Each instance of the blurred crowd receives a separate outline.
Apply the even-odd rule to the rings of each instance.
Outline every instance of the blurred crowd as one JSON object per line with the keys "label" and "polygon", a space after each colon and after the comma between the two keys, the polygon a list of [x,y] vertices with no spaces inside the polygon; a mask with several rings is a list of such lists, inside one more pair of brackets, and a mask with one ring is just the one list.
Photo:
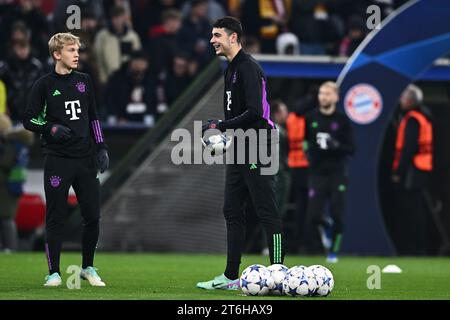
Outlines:
{"label": "blurred crowd", "polygon": [[[17,245],[13,221],[19,197],[23,192],[29,147],[33,142],[33,135],[14,124],[21,124],[30,90],[36,80],[53,69],[53,61],[49,56],[47,42],[53,33],[69,31],[80,37],[81,43],[78,71],[90,73],[97,91],[98,108],[102,121],[112,126],[139,124],[152,127],[214,57],[214,51],[209,43],[212,23],[227,14],[240,19],[244,27],[243,47],[247,52],[254,54],[350,56],[370,31],[366,24],[369,6],[376,5],[379,10],[381,20],[408,0],[140,0],[0,0],[0,203],[9,205],[0,210],[0,241],[4,248],[16,249]],[[317,251],[317,243],[309,243],[302,227],[305,223],[309,191],[307,181],[309,164],[305,161],[293,164],[290,153],[304,136],[292,136],[292,126],[304,127],[302,117],[317,106],[318,86],[314,85],[299,100],[292,104],[277,100],[271,103],[272,117],[279,127],[282,138],[280,145],[281,155],[278,200],[281,212],[294,211],[294,223],[297,235],[295,250]],[[417,254],[420,247],[411,242],[414,248],[409,248],[399,239],[399,252]],[[80,7],[79,29],[68,30],[68,25],[77,22],[72,5]],[[418,220],[422,219],[421,203],[414,202],[408,215],[416,209]],[[421,197],[404,192],[406,198],[421,201]]]}
{"label": "blurred crowd", "polygon": [[0,113],[8,113],[14,122],[20,122],[27,102],[27,94],[35,81],[41,76],[52,69],[53,63],[48,54],[47,41],[53,33],[67,31],[68,22],[72,24],[77,21],[72,15],[76,12],[69,7],[76,4],[80,9],[79,29],[69,30],[81,38],[79,70],[90,74],[94,78],[101,119],[111,125],[138,122],[151,127],[192,81],[195,76],[215,57],[209,42],[212,22],[226,14],[240,18],[244,27],[244,48],[251,53],[350,56],[369,31],[366,26],[367,7],[372,4],[378,5],[382,18],[406,1],[402,0],[210,0],[100,0],[96,1],[78,0],[1,0],[0,7]]}

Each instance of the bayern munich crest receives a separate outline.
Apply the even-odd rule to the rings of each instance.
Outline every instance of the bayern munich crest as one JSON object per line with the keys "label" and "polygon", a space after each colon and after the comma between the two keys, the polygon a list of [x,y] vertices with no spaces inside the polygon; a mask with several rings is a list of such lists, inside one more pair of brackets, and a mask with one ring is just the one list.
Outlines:
{"label": "bayern munich crest", "polygon": [[370,124],[378,118],[382,111],[383,104],[382,97],[378,90],[372,85],[364,83],[360,83],[350,88],[347,92],[344,99],[344,108],[347,115],[353,122],[360,124]]}

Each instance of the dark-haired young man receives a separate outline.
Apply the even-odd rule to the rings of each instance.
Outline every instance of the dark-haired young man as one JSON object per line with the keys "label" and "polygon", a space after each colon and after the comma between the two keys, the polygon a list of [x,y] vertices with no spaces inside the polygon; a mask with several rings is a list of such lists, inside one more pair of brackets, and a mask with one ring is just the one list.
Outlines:
{"label": "dark-haired young man", "polygon": [[[227,164],[226,169],[224,212],[227,229],[227,264],[224,274],[220,275],[209,281],[197,283],[197,287],[205,289],[214,289],[235,290],[239,289],[239,269],[245,237],[245,220],[244,209],[246,201],[252,201],[253,206],[266,232],[271,264],[283,263],[284,253],[282,238],[282,225],[276,201],[275,188],[275,175],[261,175],[261,165],[258,159],[258,163]],[[203,130],[212,129],[218,129],[223,132],[228,129],[259,130],[270,130],[276,128],[270,117],[270,107],[267,101],[266,78],[262,69],[254,59],[242,50],[241,42],[242,30],[241,24],[237,19],[230,17],[224,17],[214,23],[210,42],[214,48],[216,55],[225,57],[229,63],[225,75],[224,104],[225,121],[210,120],[203,125]],[[250,148],[246,144],[246,151]]]}

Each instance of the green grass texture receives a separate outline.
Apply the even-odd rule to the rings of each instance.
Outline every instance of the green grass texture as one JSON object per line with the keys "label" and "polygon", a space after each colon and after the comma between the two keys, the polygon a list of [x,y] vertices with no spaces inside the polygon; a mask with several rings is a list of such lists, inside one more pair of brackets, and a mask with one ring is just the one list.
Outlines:
{"label": "green grass texture", "polygon": [[[284,296],[246,297],[241,291],[205,290],[196,288],[196,282],[208,280],[223,272],[226,260],[225,255],[171,254],[96,253],[95,264],[99,274],[106,283],[107,287],[91,287],[87,281],[81,281],[80,289],[69,289],[66,282],[73,283],[74,275],[67,272],[69,265],[81,265],[81,254],[72,252],[63,252],[61,258],[61,273],[64,285],[54,288],[43,287],[44,278],[47,273],[47,264],[44,253],[22,253],[0,254],[0,299],[17,300],[39,300],[44,299],[71,300],[75,299],[100,300],[227,300],[307,299],[344,300],[385,300],[450,299],[450,258],[410,257],[364,257],[342,256],[337,264],[327,264],[323,256],[286,256],[285,266],[321,264],[329,268],[333,274],[335,282],[334,291],[326,298],[295,298]],[[241,266],[241,273],[246,266],[257,263],[265,265],[269,265],[268,256],[244,255]],[[389,264],[395,264],[401,268],[403,272],[398,274],[373,273],[368,271],[369,266],[375,266],[374,270],[380,270]],[[375,287],[379,283],[379,288],[368,289],[368,283]],[[373,280],[378,276],[379,282]]]}

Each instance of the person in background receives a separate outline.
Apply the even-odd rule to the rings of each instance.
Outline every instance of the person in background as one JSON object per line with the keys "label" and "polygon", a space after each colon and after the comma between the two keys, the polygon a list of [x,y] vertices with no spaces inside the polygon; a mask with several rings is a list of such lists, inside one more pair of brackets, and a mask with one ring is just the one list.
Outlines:
{"label": "person in background", "polygon": [[292,3],[291,15],[289,23],[289,30],[297,36],[300,42],[302,55],[317,55],[334,54],[335,46],[341,38],[340,29],[335,19],[333,19],[333,8],[338,1],[317,0],[313,1],[305,0],[299,0]]}
{"label": "person in background", "polygon": [[14,30],[17,26],[17,24],[22,24],[21,28],[26,29],[27,39],[30,42],[33,49],[33,55],[37,57],[42,62],[47,61],[47,54],[46,39],[48,38],[49,26],[46,17],[40,9],[38,1],[32,0],[19,0],[17,5],[13,6],[4,14],[4,18],[0,19],[0,43],[4,44],[8,42],[8,40],[13,40],[11,36],[15,32]]}
{"label": "person in background", "polygon": [[[219,1],[215,0],[206,0],[207,4],[207,14],[208,20],[212,23],[218,19],[224,16],[225,16],[226,13],[222,5]],[[183,6],[182,9],[183,16],[188,16],[190,11],[192,7],[192,1],[186,1]]]}
{"label": "person in background", "polygon": [[29,155],[28,150],[34,141],[34,137],[33,133],[21,127],[14,128],[10,119],[6,114],[0,114],[0,241],[2,250],[7,253],[16,251],[18,248],[18,236],[15,221],[15,217],[20,197],[23,193],[23,188],[26,178],[26,169],[28,162]]}
{"label": "person in background", "polygon": [[107,90],[108,94],[105,98],[108,106],[110,107],[108,121],[111,124],[125,124],[128,122],[139,122],[149,126],[153,126],[155,122],[155,105],[156,105],[153,80],[150,74],[149,63],[147,56],[143,51],[137,51],[132,54],[130,61],[122,66],[122,68],[113,74],[108,83]]}
{"label": "person in background", "polygon": [[27,39],[13,41],[11,49],[11,54],[6,62],[0,66],[0,77],[4,85],[0,99],[0,123],[0,204],[0,239],[3,244],[3,250],[7,252],[16,251],[18,247],[16,226],[14,221],[19,199],[23,192],[23,187],[26,177],[26,169],[28,162],[29,149],[33,142],[34,135],[23,128],[21,122],[24,116],[29,94],[34,82],[43,75],[43,67],[40,61],[31,55],[31,46]]}
{"label": "person in background", "polygon": [[284,216],[289,196],[290,184],[291,181],[288,163],[289,143],[286,128],[289,111],[286,105],[282,100],[275,100],[270,103],[271,109],[271,117],[276,125],[279,132],[279,170],[277,174],[277,201],[281,217]]}
{"label": "person in background", "polygon": [[[352,128],[349,119],[342,113],[337,110],[336,105],[339,100],[339,90],[335,82],[327,81],[320,86],[318,96],[319,107],[306,114],[306,133],[305,138],[309,169],[308,185],[309,184],[307,219],[307,223],[312,226],[315,232],[314,236],[319,236],[322,241],[323,248],[327,254],[327,263],[338,263],[338,255],[341,246],[343,231],[343,218],[345,207],[345,198],[348,181],[347,167],[348,157],[354,153],[355,148]],[[328,203],[330,214],[326,215],[325,208]]]}
{"label": "person in background", "polygon": [[277,54],[282,55],[299,55],[300,53],[300,46],[299,41],[296,35],[290,32],[286,32],[279,35],[276,40],[276,44]]}
{"label": "person in background", "polygon": [[426,250],[426,231],[428,220],[428,215],[424,193],[427,188],[430,175],[433,169],[433,126],[431,113],[423,104],[423,94],[420,88],[414,85],[409,85],[402,94],[400,100],[400,105],[402,116],[397,132],[395,147],[395,153],[392,168],[392,181],[396,184],[398,193],[398,219],[397,223],[398,233],[403,235],[397,245],[398,254],[424,254]]}
{"label": "person in background", "polygon": [[[54,2],[54,7],[51,11],[50,27],[52,31],[60,31],[67,30],[67,22],[73,22],[68,20],[68,16],[67,10],[69,6],[74,5],[78,6],[80,8],[81,18],[81,30],[74,29],[69,31],[74,33],[77,31],[81,31],[86,30],[83,25],[85,17],[92,15],[98,25],[104,21],[108,21],[109,15],[107,18],[106,15],[109,14],[108,9],[114,6],[112,5],[109,6],[107,11],[105,12],[105,7],[103,1],[72,0],[58,0]],[[45,1],[50,3],[54,1]]]}
{"label": "person in background", "polygon": [[0,66],[0,78],[4,80],[7,90],[7,106],[8,112],[13,122],[21,122],[24,116],[25,110],[27,104],[28,94],[32,87],[34,82],[44,74],[43,66],[39,60],[31,55],[31,46],[29,42],[25,40],[12,42],[11,54],[4,65]]}
{"label": "person in background", "polygon": [[99,30],[100,25],[97,17],[91,8],[87,8],[81,12],[81,28],[73,30],[73,34],[79,37],[81,42],[89,51],[93,51],[94,46],[95,39]]}
{"label": "person in background", "polygon": [[290,8],[289,1],[279,0],[268,1],[266,0],[259,0],[255,1],[244,1],[242,5],[242,19],[247,35],[251,35],[261,40],[262,53],[276,53],[275,43],[277,36],[281,33],[287,31],[287,24],[290,13]]}
{"label": "person in background", "polygon": [[111,19],[107,28],[100,30],[95,39],[94,46],[94,50],[96,54],[99,71],[99,78],[101,85],[105,85],[112,73],[118,70],[122,65],[124,63],[128,61],[132,52],[141,49],[141,42],[139,37],[135,31],[128,25],[128,18],[124,7],[116,6],[111,9]]}
{"label": "person in background", "polygon": [[25,42],[29,43],[30,47],[30,55],[36,58],[45,66],[45,59],[41,59],[39,56],[39,50],[33,42],[31,38],[32,33],[31,32],[23,21],[17,21],[12,25],[11,32],[9,36],[8,40],[2,43],[0,41],[1,52],[0,56],[3,56],[3,59],[0,60],[7,60],[11,58],[12,52],[12,48],[14,43],[18,43]]}
{"label": "person in background", "polygon": [[103,5],[103,11],[105,14],[105,19],[110,21],[111,17],[111,11],[109,11],[110,8],[115,7],[121,7],[123,8],[125,12],[126,18],[130,27],[133,25],[132,22],[131,1],[127,0],[104,0],[102,1]]}
{"label": "person in background", "polygon": [[309,112],[317,107],[317,98],[319,89],[317,85],[311,85],[308,89],[305,95],[293,102],[286,123],[287,132],[289,143],[288,164],[291,175],[291,185],[290,202],[294,204],[294,219],[297,236],[297,246],[295,249],[302,253],[313,254],[317,252],[315,249],[320,247],[320,240],[316,241],[312,237],[308,237],[311,233],[310,226],[306,221],[308,198],[308,178],[309,164],[304,146],[306,130],[306,124],[305,115]]}
{"label": "person in background", "polygon": [[167,101],[170,106],[176,99],[188,86],[191,82],[193,78],[190,73],[189,66],[190,61],[190,57],[186,54],[182,53],[175,54],[173,61],[173,66],[171,72],[168,73],[165,85],[165,93]]}
{"label": "person in background", "polygon": [[213,59],[214,54],[209,45],[210,33],[211,25],[208,19],[207,14],[208,4],[207,0],[193,0],[190,14],[184,19],[182,27],[179,34],[178,40],[180,44],[180,49],[188,53],[197,60],[200,68],[204,67],[208,63]]}
{"label": "person in background", "polygon": [[[305,115],[310,109],[310,104],[305,97],[302,101],[296,103],[294,110],[289,113],[286,122],[287,137],[289,145],[288,152],[288,166],[290,170],[292,180],[291,197],[292,201],[295,205],[295,211],[294,218],[297,236],[297,250],[305,250],[308,243],[305,234],[309,231],[306,223],[306,218],[308,199],[308,170],[309,164],[304,147],[306,131],[306,124]],[[313,241],[310,238],[309,242]]]}
{"label": "person in background", "polygon": [[351,56],[352,54],[365,38],[366,34],[365,22],[361,17],[355,16],[350,18],[349,24],[348,33],[346,37],[341,41],[339,49],[339,56]]}
{"label": "person in background", "polygon": [[131,1],[130,4],[133,20],[133,25],[140,37],[143,43],[143,47],[148,47],[151,41],[151,35],[155,31],[152,29],[159,28],[163,23],[163,13],[169,10],[180,10],[182,0],[145,0],[143,1]]}
{"label": "person in background", "polygon": [[163,12],[162,17],[162,24],[152,28],[149,37],[149,42],[146,50],[155,68],[154,71],[158,74],[158,78],[164,78],[166,74],[172,67],[173,60],[175,55],[179,50],[178,37],[179,32],[182,25],[182,16],[179,10],[173,9],[169,9]]}

